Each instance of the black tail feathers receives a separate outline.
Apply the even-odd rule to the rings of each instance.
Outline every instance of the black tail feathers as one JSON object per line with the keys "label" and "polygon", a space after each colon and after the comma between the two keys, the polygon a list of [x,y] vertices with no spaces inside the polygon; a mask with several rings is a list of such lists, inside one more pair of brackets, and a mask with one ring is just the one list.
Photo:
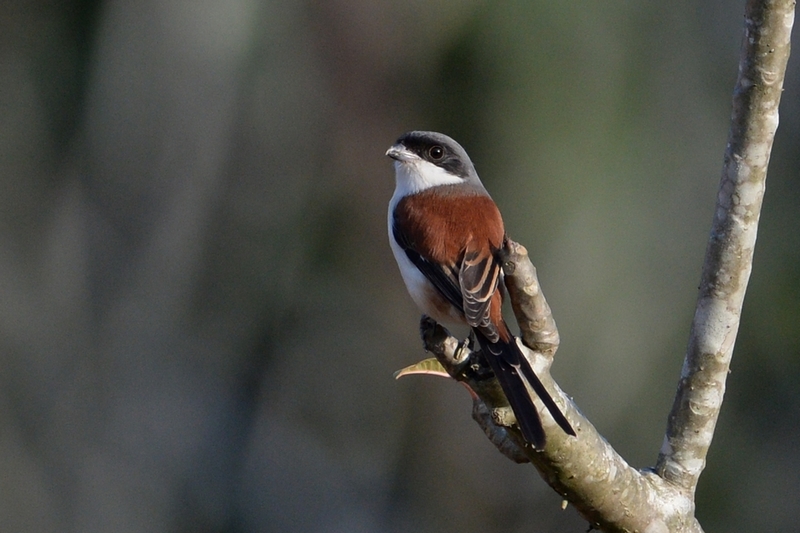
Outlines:
{"label": "black tail feathers", "polygon": [[540,450],[545,447],[546,439],[539,415],[526,385],[527,382],[565,433],[575,436],[575,431],[534,372],[531,366],[512,337],[512,341],[508,343],[501,340],[493,344],[480,331],[475,331],[476,335],[486,358],[507,397],[516,417],[523,436],[535,449]]}

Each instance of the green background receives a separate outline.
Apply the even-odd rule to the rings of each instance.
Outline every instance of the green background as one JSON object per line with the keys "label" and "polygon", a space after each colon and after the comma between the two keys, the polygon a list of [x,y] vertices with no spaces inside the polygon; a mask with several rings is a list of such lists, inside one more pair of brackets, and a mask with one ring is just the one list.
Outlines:
{"label": "green background", "polygon": [[[508,233],[529,249],[562,335],[553,375],[608,440],[637,468],[655,463],[681,367],[724,153],[743,22],[744,2],[374,1],[159,1],[137,2],[6,2],[0,9],[0,460],[0,530],[26,532],[476,532],[585,531],[588,525],[527,466],[517,466],[500,456],[470,419],[470,397],[455,383],[423,376],[394,381],[391,372],[425,357],[418,335],[418,313],[403,287],[387,243],[385,210],[394,185],[385,151],[404,130],[432,128],[462,142],[505,217]],[[707,531],[798,531],[800,400],[800,181],[798,61],[790,59],[752,275],[722,414],[697,495],[697,515]]]}

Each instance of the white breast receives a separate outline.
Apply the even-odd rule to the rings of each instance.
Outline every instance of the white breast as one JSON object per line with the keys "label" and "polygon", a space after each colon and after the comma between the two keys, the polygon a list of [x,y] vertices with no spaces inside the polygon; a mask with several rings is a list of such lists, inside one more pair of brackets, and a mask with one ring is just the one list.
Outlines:
{"label": "white breast", "polygon": [[390,243],[394,256],[407,289],[410,295],[419,308],[426,314],[431,315],[433,310],[429,308],[427,295],[430,290],[436,290],[425,277],[410,260],[406,254],[395,240],[392,234],[392,216],[390,211],[389,220],[389,237]]}
{"label": "white breast", "polygon": [[438,295],[438,291],[409,259],[405,252],[395,240],[393,233],[393,212],[401,198],[437,185],[457,184],[462,183],[461,179],[426,161],[420,160],[404,162],[395,161],[396,187],[388,207],[388,232],[391,248],[408,291],[410,295],[422,312],[441,322],[461,321],[457,311],[443,314],[440,306],[436,307],[431,305],[431,295]]}

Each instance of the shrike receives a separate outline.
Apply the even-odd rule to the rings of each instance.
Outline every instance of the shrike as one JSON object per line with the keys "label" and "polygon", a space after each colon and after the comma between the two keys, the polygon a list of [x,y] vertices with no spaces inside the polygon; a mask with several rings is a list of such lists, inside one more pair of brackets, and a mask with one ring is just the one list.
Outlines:
{"label": "shrike", "polygon": [[568,434],[575,435],[574,430],[533,371],[502,316],[501,263],[497,255],[504,245],[505,229],[499,210],[483,186],[467,153],[457,142],[445,135],[433,132],[413,131],[403,135],[386,153],[394,162],[396,185],[388,210],[388,228],[391,247],[409,293],[423,312],[438,321],[464,323],[471,327],[515,414],[524,439],[538,451],[544,448],[546,440],[540,417],[529,390],[535,392],[560,427]]}

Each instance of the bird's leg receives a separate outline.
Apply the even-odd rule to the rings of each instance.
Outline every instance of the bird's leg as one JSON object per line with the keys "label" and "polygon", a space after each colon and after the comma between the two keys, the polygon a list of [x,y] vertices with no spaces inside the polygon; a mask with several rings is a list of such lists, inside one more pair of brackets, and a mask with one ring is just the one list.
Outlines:
{"label": "bird's leg", "polygon": [[[438,354],[437,358],[452,377],[459,376],[470,362],[472,352],[470,348],[475,343],[472,335],[466,340],[459,342],[442,326],[429,316],[423,314],[420,321],[420,330],[425,350]],[[450,345],[450,349],[444,349],[445,342]]]}
{"label": "bird's leg", "polygon": [[468,362],[472,349],[475,345],[476,340],[475,337],[474,330],[470,330],[468,335],[458,346],[455,352],[454,357],[455,363],[460,366],[462,366]]}

